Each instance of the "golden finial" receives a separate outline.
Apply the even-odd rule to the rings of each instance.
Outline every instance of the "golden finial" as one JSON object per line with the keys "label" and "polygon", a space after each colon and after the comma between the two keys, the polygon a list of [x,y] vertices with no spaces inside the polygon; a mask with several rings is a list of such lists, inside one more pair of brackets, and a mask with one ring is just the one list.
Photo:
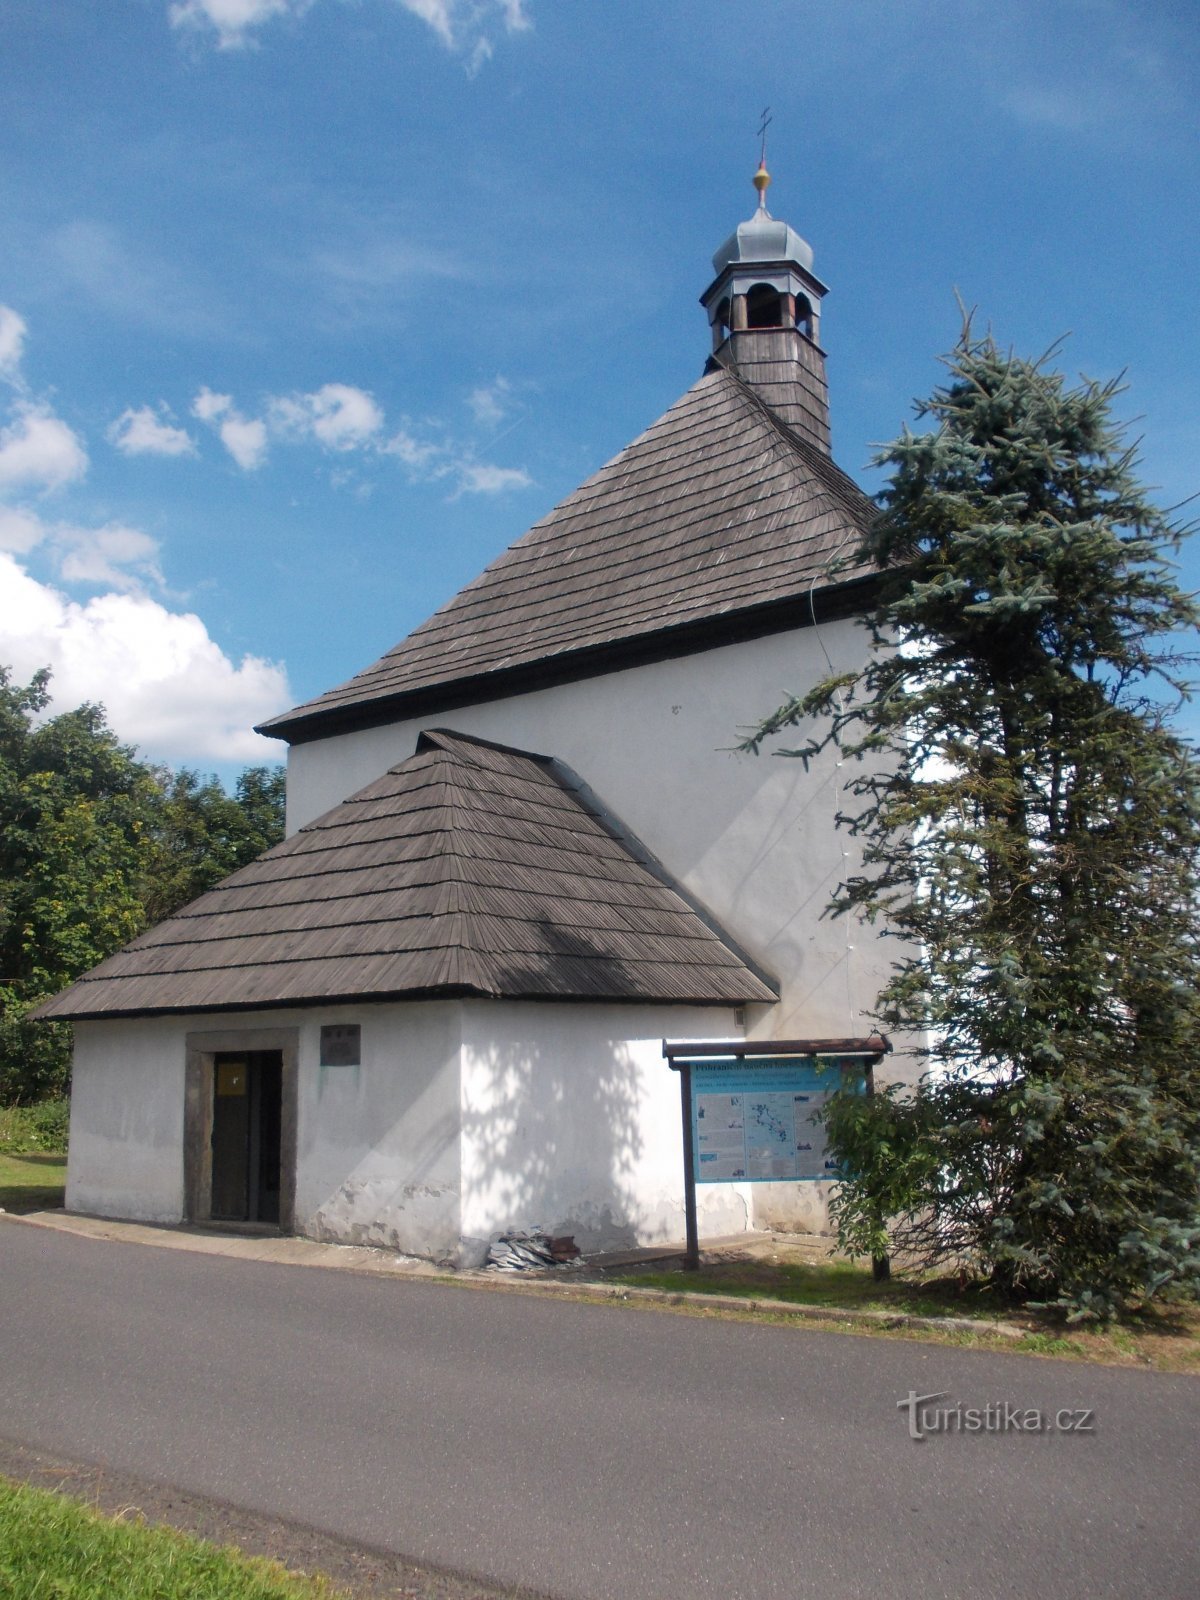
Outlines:
{"label": "golden finial", "polygon": [[771,181],[770,175],[766,168],[765,163],[761,162],[753,178],[753,183],[759,194],[759,204],[765,206],[765,192]]}

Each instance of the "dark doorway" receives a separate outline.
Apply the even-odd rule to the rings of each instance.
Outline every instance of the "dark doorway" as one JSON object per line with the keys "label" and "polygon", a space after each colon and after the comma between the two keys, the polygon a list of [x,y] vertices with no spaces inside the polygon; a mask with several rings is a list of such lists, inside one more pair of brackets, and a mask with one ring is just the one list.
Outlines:
{"label": "dark doorway", "polygon": [[211,1219],[279,1224],[280,1216],[282,1056],[281,1050],[217,1053],[213,1058],[212,1179]]}

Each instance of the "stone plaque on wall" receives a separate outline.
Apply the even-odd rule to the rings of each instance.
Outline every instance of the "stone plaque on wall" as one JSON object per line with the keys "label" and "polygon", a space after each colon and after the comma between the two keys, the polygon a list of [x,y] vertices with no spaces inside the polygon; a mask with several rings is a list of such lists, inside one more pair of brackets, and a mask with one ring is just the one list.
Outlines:
{"label": "stone plaque on wall", "polygon": [[320,1031],[320,1066],[358,1066],[361,1061],[361,1027],[357,1024],[338,1024],[334,1025],[322,1025]]}

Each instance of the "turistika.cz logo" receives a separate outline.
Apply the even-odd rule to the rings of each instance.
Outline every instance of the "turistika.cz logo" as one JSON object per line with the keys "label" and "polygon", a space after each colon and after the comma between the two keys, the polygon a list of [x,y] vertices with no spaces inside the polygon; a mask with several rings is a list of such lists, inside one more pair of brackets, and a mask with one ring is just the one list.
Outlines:
{"label": "turistika.cz logo", "polygon": [[949,1392],[920,1394],[910,1390],[907,1397],[897,1402],[897,1408],[908,1413],[909,1437],[918,1442],[933,1434],[1086,1434],[1095,1432],[1094,1410],[1090,1408],[1063,1408],[1053,1411],[1020,1406],[1008,1401],[992,1401],[980,1407],[969,1407],[957,1402],[943,1406],[936,1403],[949,1399]]}

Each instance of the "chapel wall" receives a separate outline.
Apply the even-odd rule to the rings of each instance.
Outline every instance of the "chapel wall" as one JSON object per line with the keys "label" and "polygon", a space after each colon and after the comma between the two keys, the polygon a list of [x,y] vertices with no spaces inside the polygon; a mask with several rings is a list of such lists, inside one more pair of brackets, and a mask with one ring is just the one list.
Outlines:
{"label": "chapel wall", "polygon": [[[460,1005],[457,1001],[413,1002],[313,1008],[301,1032],[295,1232],[324,1241],[375,1246],[435,1259],[456,1257],[460,1232],[461,1188],[459,1093]],[[357,1065],[321,1066],[318,1034],[322,1023],[358,1023],[361,1028],[361,1060]]]}
{"label": "chapel wall", "polygon": [[174,1017],[75,1023],[66,1208],[87,1214],[156,1223],[179,1223],[184,1212],[184,1029]]}
{"label": "chapel wall", "polygon": [[[740,1038],[731,1007],[609,1005],[474,1000],[463,1002],[462,1105],[463,1259],[482,1262],[488,1241],[507,1228],[543,1228],[552,1235],[571,1235],[586,1253],[675,1242],[684,1235],[683,1147],[679,1075],[663,1060],[662,1039]],[[751,1199],[747,1185],[723,1184],[698,1189],[698,1220],[702,1237],[742,1232],[751,1225]]]}

